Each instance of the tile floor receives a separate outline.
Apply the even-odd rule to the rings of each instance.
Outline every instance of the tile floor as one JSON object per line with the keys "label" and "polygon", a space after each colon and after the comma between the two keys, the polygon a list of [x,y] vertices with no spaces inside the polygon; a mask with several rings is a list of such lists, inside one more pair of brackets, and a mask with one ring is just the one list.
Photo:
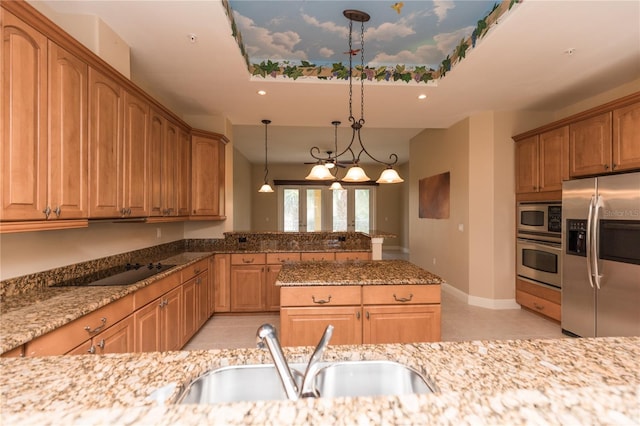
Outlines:
{"label": "tile floor", "polygon": [[[495,310],[471,306],[448,293],[442,292],[442,299],[441,336],[443,341],[457,341],[493,339],[564,338],[559,325],[530,312],[521,309]],[[270,323],[279,329],[279,314],[244,315],[216,315],[212,317],[191,341],[185,346],[183,350],[214,349],[229,349],[255,347],[255,335],[259,326],[264,323]]]}

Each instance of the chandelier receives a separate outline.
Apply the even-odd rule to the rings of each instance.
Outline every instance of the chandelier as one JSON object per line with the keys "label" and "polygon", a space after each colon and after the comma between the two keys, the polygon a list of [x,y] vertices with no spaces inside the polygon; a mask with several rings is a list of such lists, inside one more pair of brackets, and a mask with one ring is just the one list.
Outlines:
{"label": "chandelier", "polygon": [[[318,161],[306,179],[311,180],[335,180],[336,178],[326,166],[330,163],[337,164],[339,157],[344,156],[350,157],[348,162],[352,164],[342,182],[366,182],[371,180],[359,165],[361,158],[367,157],[375,162],[386,166],[376,183],[399,183],[404,181],[392,167],[397,163],[399,157],[394,153],[390,154],[388,162],[379,160],[370,154],[366,149],[361,137],[361,129],[365,123],[364,116],[364,23],[369,21],[370,17],[367,13],[356,10],[346,10],[342,13],[349,21],[349,73],[349,120],[351,124],[352,132],[351,141],[342,152],[338,153],[337,148],[337,140],[335,155],[328,158],[319,156],[321,152],[319,148],[314,146],[310,151],[310,155]],[[352,108],[353,94],[353,58],[360,52],[360,66],[358,70],[361,74],[360,81],[360,117],[357,121],[354,116]],[[352,39],[353,25],[354,21],[361,23],[360,36],[360,48],[354,50]]]}

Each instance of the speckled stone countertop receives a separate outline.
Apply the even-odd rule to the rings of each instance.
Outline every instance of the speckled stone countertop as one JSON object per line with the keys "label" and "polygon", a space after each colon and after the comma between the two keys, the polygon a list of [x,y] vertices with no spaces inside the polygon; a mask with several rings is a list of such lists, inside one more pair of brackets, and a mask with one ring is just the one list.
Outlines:
{"label": "speckled stone countertop", "polygon": [[82,316],[138,290],[212,254],[205,252],[186,252],[164,259],[162,263],[177,265],[173,268],[131,285],[99,286],[65,286],[59,287],[55,286],[41,287],[25,293],[5,298],[0,307],[0,353],[5,352],[68,323]]}
{"label": "speckled stone countertop", "polygon": [[378,260],[375,261],[312,262],[300,262],[284,264],[276,281],[276,285],[283,286],[332,285],[431,285],[444,283],[443,279],[409,262],[401,260]]}
{"label": "speckled stone countertop", "polygon": [[[542,425],[640,425],[640,337],[617,338],[452,342],[389,345],[329,346],[323,357],[324,361],[384,359],[392,360],[411,366],[432,379],[439,388],[438,393],[387,397],[334,398],[303,399],[298,401],[269,401],[198,405],[174,405],[180,389],[202,373],[221,366],[270,362],[267,351],[256,349],[131,354],[95,355],[0,359],[0,386],[2,423],[14,425],[30,424],[47,425],[152,425],[252,424],[337,425],[370,424],[503,425],[529,424]],[[289,362],[307,362],[313,347],[283,348]],[[177,385],[162,402],[151,397],[152,392],[173,384]]]}

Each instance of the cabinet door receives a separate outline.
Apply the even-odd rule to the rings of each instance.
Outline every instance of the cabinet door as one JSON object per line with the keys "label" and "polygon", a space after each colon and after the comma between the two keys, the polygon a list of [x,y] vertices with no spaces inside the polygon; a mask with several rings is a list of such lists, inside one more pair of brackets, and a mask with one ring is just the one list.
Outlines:
{"label": "cabinet door", "polygon": [[574,123],[570,124],[570,144],[569,151],[570,155],[569,170],[571,177],[576,177],[594,175],[605,173],[611,171],[611,153],[612,137],[611,114],[612,113],[608,112],[597,116]]}
{"label": "cabinet door", "polygon": [[277,312],[280,308],[280,287],[275,285],[276,280],[279,273],[282,268],[281,264],[276,265],[267,265],[266,268],[266,307],[265,305],[267,311],[273,311]]}
{"label": "cabinet door", "polygon": [[230,270],[231,254],[214,254],[214,301],[214,308],[215,312],[230,312]]}
{"label": "cabinet door", "polygon": [[191,208],[191,214],[195,216],[201,216],[224,217],[224,143],[217,139],[194,135],[191,140],[192,156],[192,164],[191,185],[192,189]]}
{"label": "cabinet door", "polygon": [[144,217],[148,216],[149,209],[148,205],[149,163],[148,138],[149,118],[150,110],[147,102],[128,92],[125,92],[124,101],[124,140],[123,144],[124,192],[123,206],[126,210],[125,216]]}
{"label": "cabinet door", "polygon": [[191,188],[191,141],[188,133],[182,129],[178,129],[177,148],[177,164],[175,188],[176,188],[177,211],[177,215],[182,216],[188,216],[190,212]]}
{"label": "cabinet door", "polygon": [[539,191],[553,191],[562,190],[562,182],[569,179],[568,162],[569,132],[568,126],[539,134]]}
{"label": "cabinet door", "polygon": [[441,340],[441,310],[440,305],[416,305],[394,306],[369,306],[365,305],[363,309],[364,313],[363,328],[363,344],[372,344],[426,342],[437,341]]}
{"label": "cabinet door", "polygon": [[2,20],[2,43],[0,47],[2,96],[2,112],[0,122],[0,131],[2,135],[2,142],[0,163],[2,170],[0,185],[0,220],[12,220],[45,219],[44,210],[46,206],[47,140],[47,43],[46,37],[10,13],[0,8]]}
{"label": "cabinet door", "polygon": [[87,164],[88,160],[87,107],[87,65],[79,59],[54,43],[49,41],[49,171],[47,204],[52,210],[51,217],[58,219],[88,218]]}
{"label": "cabinet door", "polygon": [[134,319],[132,315],[130,315],[118,323],[93,337],[93,344],[96,348],[96,354],[117,353],[126,353],[134,351]]}
{"label": "cabinet door", "polygon": [[187,342],[183,340],[183,335],[181,331],[181,323],[183,306],[181,288],[176,288],[163,296],[162,301],[163,305],[161,319],[161,351],[168,351],[179,350]]}
{"label": "cabinet door", "polygon": [[208,310],[208,282],[209,280],[208,275],[208,271],[205,271],[195,278],[196,282],[197,290],[197,302],[198,320],[197,324],[198,330],[206,322],[209,317]]}
{"label": "cabinet door", "polygon": [[152,352],[161,350],[161,318],[162,298],[153,301],[149,304],[134,313],[134,333],[135,339],[134,348],[135,352]]}
{"label": "cabinet door", "polygon": [[613,154],[613,163],[612,167],[614,171],[630,170],[640,168],[640,102],[629,106],[617,109],[613,111],[613,144],[612,148]]}
{"label": "cabinet door", "polygon": [[316,346],[328,325],[333,325],[334,329],[331,341],[331,345],[358,344],[362,343],[361,306],[344,306],[342,307],[324,307],[282,308],[280,312],[281,342],[283,346]]}
{"label": "cabinet door", "polygon": [[198,328],[198,290],[196,284],[195,277],[182,285],[182,304],[183,308],[182,319],[183,324],[182,329],[183,342],[187,342],[196,332]]}
{"label": "cabinet door", "polygon": [[165,119],[161,114],[152,109],[150,117],[149,144],[149,192],[149,216],[161,216],[163,213],[163,203],[162,184],[163,178],[162,174],[163,162],[166,155],[164,151],[165,137]]}
{"label": "cabinet door", "polygon": [[123,197],[122,160],[123,93],[121,87],[112,80],[93,69],[89,67],[89,180],[90,184],[89,201],[89,218],[112,217],[117,217],[121,215],[120,209]]}
{"label": "cabinet door", "polygon": [[538,137],[537,135],[517,142],[515,148],[516,193],[521,193],[536,192],[539,186],[538,167],[539,162],[538,158]]}
{"label": "cabinet door", "polygon": [[171,122],[167,120],[165,131],[165,135],[163,147],[162,172],[163,215],[168,216],[175,216],[177,213],[177,199],[176,190],[177,168],[179,160],[177,156],[178,142],[178,138],[177,127]]}
{"label": "cabinet door", "polygon": [[264,310],[265,265],[243,265],[241,266],[231,266],[231,312],[259,312]]}

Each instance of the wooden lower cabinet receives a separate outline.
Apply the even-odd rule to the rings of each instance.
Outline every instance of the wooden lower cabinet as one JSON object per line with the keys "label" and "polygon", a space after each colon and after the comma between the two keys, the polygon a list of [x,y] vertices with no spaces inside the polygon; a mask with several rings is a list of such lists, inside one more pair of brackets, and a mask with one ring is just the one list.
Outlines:
{"label": "wooden lower cabinet", "polygon": [[361,306],[340,306],[338,307],[320,307],[282,308],[280,318],[280,338],[282,346],[313,346],[317,345],[327,326],[331,324],[335,327],[331,340],[331,345],[344,345],[362,341]]}
{"label": "wooden lower cabinet", "polygon": [[183,344],[183,340],[180,328],[180,322],[182,310],[182,297],[181,288],[175,288],[161,297],[153,301],[144,307],[136,311],[134,315],[135,327],[135,337],[134,352],[144,352],[177,350],[181,348]]}
{"label": "wooden lower cabinet", "polygon": [[96,354],[119,353],[126,353],[134,351],[134,336],[135,322],[132,314],[113,326],[108,328],[72,350],[66,353],[66,355],[79,355]]}
{"label": "wooden lower cabinet", "polygon": [[441,305],[410,305],[408,306],[364,306],[363,325],[363,343],[367,344],[405,343],[435,341],[441,340]]}
{"label": "wooden lower cabinet", "polygon": [[282,306],[280,312],[282,344],[286,346],[316,345],[327,325],[331,324],[335,327],[331,344],[364,344],[401,343],[436,341],[441,340],[441,326],[440,285],[364,285],[362,286],[306,286],[281,288],[281,300]]}
{"label": "wooden lower cabinet", "polygon": [[257,312],[264,311],[265,265],[233,265],[231,268],[231,312]]}
{"label": "wooden lower cabinet", "polygon": [[214,312],[229,312],[231,308],[230,295],[230,276],[231,254],[214,254],[214,265],[212,273],[213,274],[214,298]]}
{"label": "wooden lower cabinet", "polygon": [[516,284],[516,300],[522,307],[559,322],[561,321],[561,294],[560,290],[556,290],[551,288],[531,283],[523,280],[517,279]]}
{"label": "wooden lower cabinet", "polygon": [[279,273],[282,268],[282,265],[267,265],[265,273],[265,288],[266,292],[265,297],[265,304],[266,302],[265,310],[271,312],[278,312],[280,308],[280,287],[275,285]]}

